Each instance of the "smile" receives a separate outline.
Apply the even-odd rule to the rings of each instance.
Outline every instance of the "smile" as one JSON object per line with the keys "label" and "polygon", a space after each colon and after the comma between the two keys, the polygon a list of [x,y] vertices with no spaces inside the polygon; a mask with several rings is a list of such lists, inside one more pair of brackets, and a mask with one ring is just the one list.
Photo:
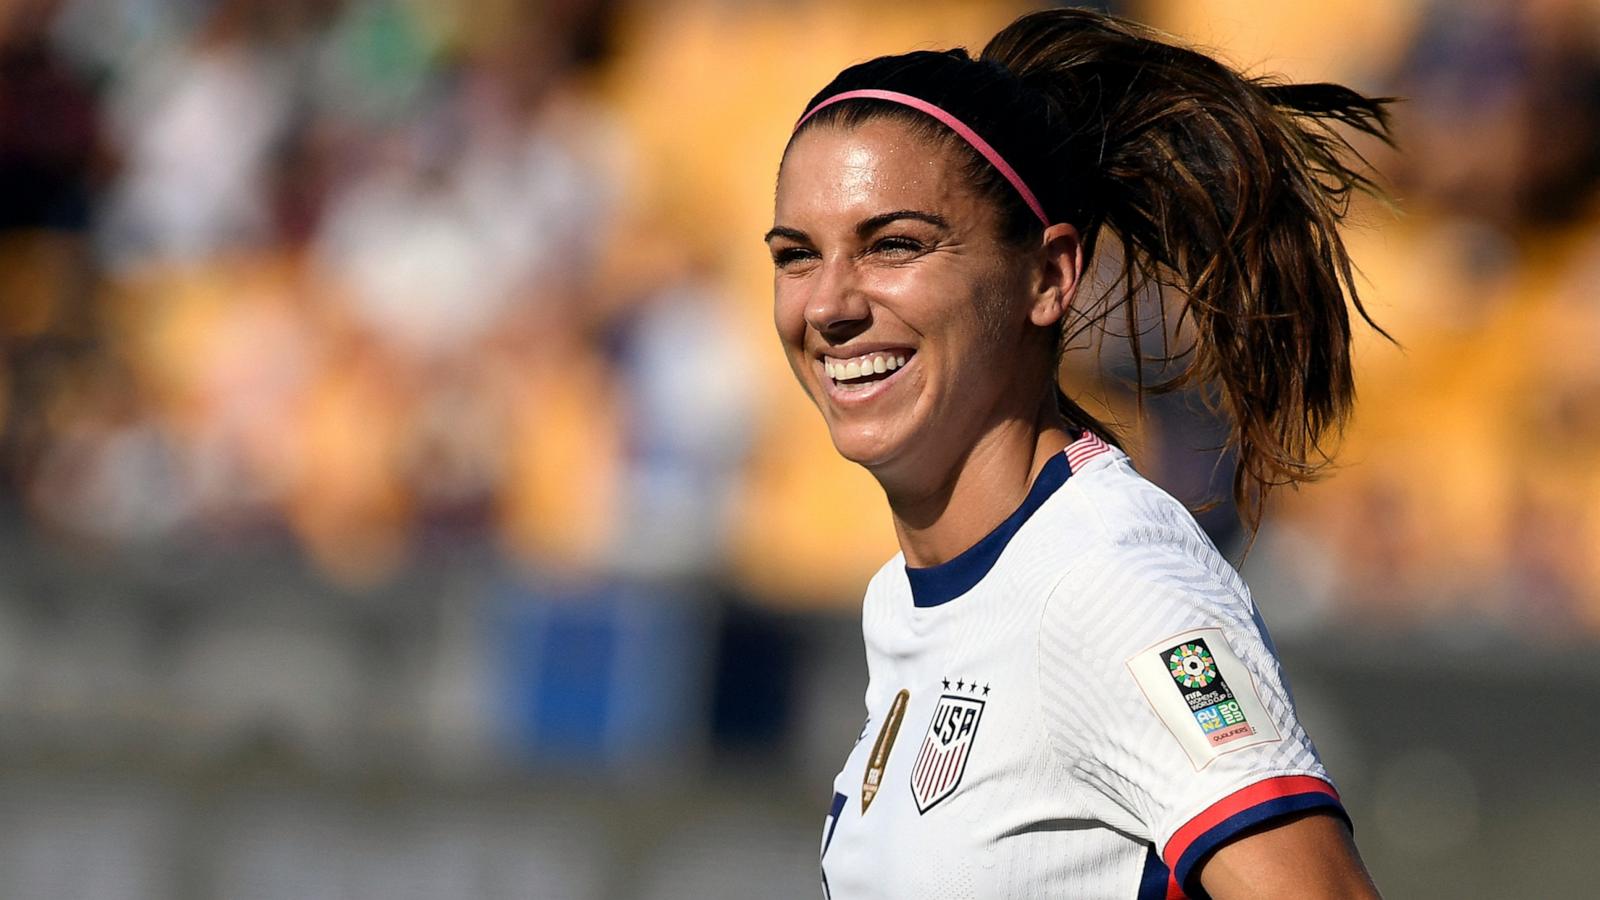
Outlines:
{"label": "smile", "polygon": [[879,353],[866,355],[846,360],[824,360],[825,374],[839,384],[872,381],[875,377],[895,370],[906,363],[908,354],[902,353]]}
{"label": "smile", "polygon": [[865,354],[857,357],[838,359],[824,357],[821,363],[828,393],[837,399],[864,400],[878,393],[902,369],[914,358],[914,350],[896,349]]}

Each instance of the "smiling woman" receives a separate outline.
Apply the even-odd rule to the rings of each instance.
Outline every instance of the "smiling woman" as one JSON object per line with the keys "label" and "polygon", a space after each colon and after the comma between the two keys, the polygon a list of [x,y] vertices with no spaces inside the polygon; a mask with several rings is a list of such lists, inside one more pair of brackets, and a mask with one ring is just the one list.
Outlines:
{"label": "smiling woman", "polygon": [[901,507],[919,500],[909,494],[925,488],[929,471],[952,471],[954,456],[981,440],[989,424],[975,414],[1020,391],[1048,398],[1049,336],[1034,335],[1035,365],[1022,367],[1015,355],[1029,335],[1004,309],[1030,287],[1008,248],[994,239],[999,222],[994,206],[964,183],[961,172],[900,123],[884,118],[845,131],[819,130],[795,143],[780,180],[778,220],[802,226],[776,228],[770,239],[777,267],[776,320],[796,373],[820,407],[840,454],[870,469]]}
{"label": "smiling woman", "polygon": [[[1198,338],[1179,382],[1209,385],[1231,417],[1239,461],[1234,490],[1255,524],[1268,488],[1317,475],[1322,435],[1342,422],[1351,403],[1349,302],[1359,311],[1337,226],[1347,194],[1370,183],[1343,161],[1350,149],[1331,122],[1386,138],[1384,104],[1335,85],[1281,85],[1249,78],[1113,16],[1059,9],[1025,16],[996,36],[976,60],[959,50],[884,57],[847,69],[809,103],[783,156],[769,245],[775,265],[775,323],[793,372],[824,418],[838,452],[869,470],[886,492],[901,550],[870,582],[864,604],[868,724],[837,780],[823,839],[824,889],[834,897],[1373,896],[1337,794],[1294,710],[1284,676],[1247,588],[1179,503],[1137,474],[1112,432],[1060,391],[1054,373],[1071,336],[1133,306],[1150,285],[1170,288]],[[1078,285],[1104,228],[1122,243],[1123,276],[1109,303],[1089,310]]]}

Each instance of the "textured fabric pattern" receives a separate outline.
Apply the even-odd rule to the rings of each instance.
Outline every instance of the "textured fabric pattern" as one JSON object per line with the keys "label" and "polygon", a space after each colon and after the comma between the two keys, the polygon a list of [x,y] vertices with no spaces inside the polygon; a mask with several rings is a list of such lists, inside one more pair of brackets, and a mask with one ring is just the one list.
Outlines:
{"label": "textured fabric pattern", "polygon": [[[1278,776],[1327,777],[1296,716],[1281,668],[1245,585],[1178,502],[1136,474],[1123,453],[1089,438],[1067,449],[1074,471],[1013,534],[982,579],[966,593],[934,606],[915,606],[902,556],[889,561],[870,582],[864,602],[863,629],[868,669],[867,726],[834,783],[834,791],[846,798],[833,820],[822,866],[832,900],[859,898],[1137,898],[1175,834],[1217,802]],[[1174,733],[1185,721],[1162,719],[1131,672],[1127,661],[1197,627],[1226,644],[1240,666],[1222,674],[1235,691],[1251,690],[1271,722],[1256,722],[1257,742],[1218,743],[1198,767]],[[865,812],[859,799],[871,754],[896,693],[911,695],[872,802]],[[916,775],[937,754],[952,767],[932,785]],[[1220,846],[1230,835],[1207,829],[1205,846]],[[1219,821],[1253,821],[1249,814]]]}

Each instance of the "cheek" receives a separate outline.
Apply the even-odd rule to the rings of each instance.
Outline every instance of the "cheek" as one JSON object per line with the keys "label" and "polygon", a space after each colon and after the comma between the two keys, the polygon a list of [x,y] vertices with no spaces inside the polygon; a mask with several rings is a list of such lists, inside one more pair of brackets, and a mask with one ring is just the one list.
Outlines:
{"label": "cheek", "polygon": [[968,325],[974,332],[974,337],[995,352],[1014,353],[1029,325],[1027,314],[1028,284],[1018,272],[1006,267],[997,266],[979,274],[971,283]]}
{"label": "cheek", "polygon": [[800,352],[803,348],[805,331],[804,300],[796,285],[786,283],[780,275],[774,284],[774,301],[773,314],[774,326],[783,345],[791,354]]}

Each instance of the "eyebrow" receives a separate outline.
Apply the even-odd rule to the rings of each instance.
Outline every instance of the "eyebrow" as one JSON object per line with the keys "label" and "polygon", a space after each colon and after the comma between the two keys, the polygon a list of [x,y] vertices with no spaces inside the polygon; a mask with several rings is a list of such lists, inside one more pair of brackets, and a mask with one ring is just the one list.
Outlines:
{"label": "eyebrow", "polygon": [[[903,209],[878,214],[867,218],[858,223],[855,230],[858,237],[864,237],[896,221],[908,219],[927,223],[946,230],[950,228],[948,220],[938,214],[919,210]],[[775,226],[765,234],[763,240],[769,242],[776,237],[784,237],[799,243],[809,242],[809,237],[804,231],[786,226]]]}
{"label": "eyebrow", "polygon": [[775,226],[764,235],[763,241],[770,243],[774,237],[784,237],[799,243],[805,243],[809,240],[807,234],[800,230],[783,226]]}
{"label": "eyebrow", "polygon": [[907,209],[903,209],[884,213],[866,218],[856,226],[857,237],[864,237],[898,220],[908,219],[924,222],[946,230],[950,228],[948,220],[936,213]]}

